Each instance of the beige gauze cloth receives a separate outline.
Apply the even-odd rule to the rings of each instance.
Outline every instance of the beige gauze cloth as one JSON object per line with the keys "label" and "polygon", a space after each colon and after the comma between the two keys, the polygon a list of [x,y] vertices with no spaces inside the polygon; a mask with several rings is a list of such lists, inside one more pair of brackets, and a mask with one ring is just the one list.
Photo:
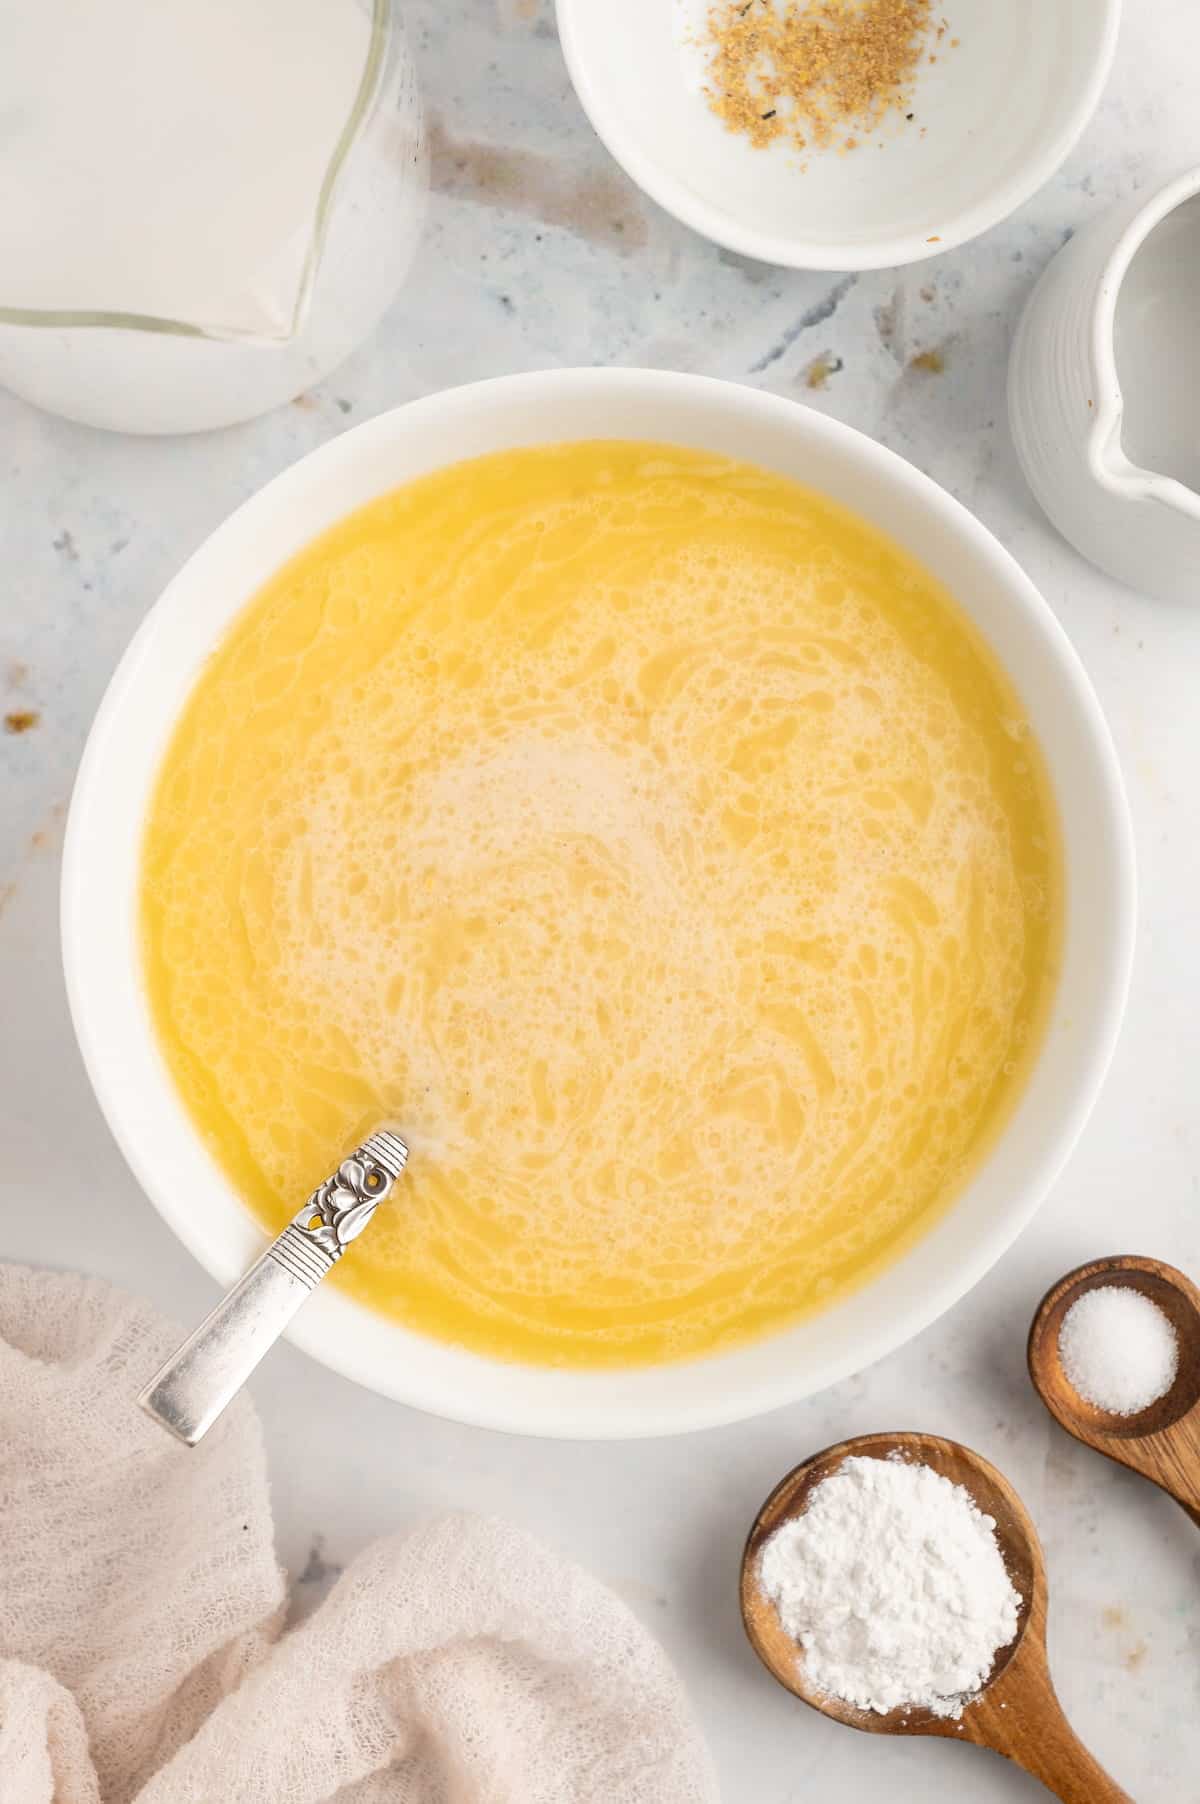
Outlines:
{"label": "beige gauze cloth", "polygon": [[241,1397],[197,1450],[182,1448],[135,1406],[134,1395],[179,1338],[148,1306],[96,1279],[0,1266],[0,1804],[345,1804],[710,1804],[717,1794],[711,1764],[685,1695],[663,1652],[622,1603],[595,1580],[509,1525],[468,1516],[449,1516],[366,1549],[308,1621],[284,1633],[285,1580],[276,1559],[260,1429],[249,1401]]}

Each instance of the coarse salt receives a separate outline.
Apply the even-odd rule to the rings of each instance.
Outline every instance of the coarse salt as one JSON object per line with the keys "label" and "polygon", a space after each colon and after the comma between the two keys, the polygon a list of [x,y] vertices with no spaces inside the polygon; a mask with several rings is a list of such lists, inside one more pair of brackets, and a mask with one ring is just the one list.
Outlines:
{"label": "coarse salt", "polygon": [[1136,1415],[1170,1391],[1178,1369],[1179,1349],[1175,1329],[1165,1313],[1146,1295],[1129,1285],[1104,1285],[1087,1290],[1066,1312],[1059,1333],[1059,1353],[1065,1375],[1078,1396],[1097,1407],[1120,1416]]}
{"label": "coarse salt", "polygon": [[764,1545],[759,1581],[778,1611],[782,1627],[801,1648],[806,1679],[816,1691],[882,1714],[901,1706],[923,1707],[940,1717],[956,1717],[987,1680],[997,1654],[1016,1634],[1021,1600],[1010,1579],[996,1540],[994,1519],[980,1511],[968,1491],[923,1464],[853,1455],[812,1490],[804,1513],[784,1523]]}

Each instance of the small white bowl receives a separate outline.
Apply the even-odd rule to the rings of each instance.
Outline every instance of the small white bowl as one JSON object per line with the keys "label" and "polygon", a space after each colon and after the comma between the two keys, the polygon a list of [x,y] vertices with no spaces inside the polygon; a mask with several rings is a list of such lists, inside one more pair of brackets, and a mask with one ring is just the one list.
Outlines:
{"label": "small white bowl", "polygon": [[1071,1149],[1093,1103],[1114,1044],[1125,997],[1133,939],[1134,881],[1130,830],[1114,748],[1088,679],[1054,616],[1007,552],[950,496],[888,450],[820,413],[753,389],[685,375],[639,370],[574,370],[523,375],[442,393],[390,412],[334,439],[271,482],[211,535],[173,580],[140,629],[111,683],[88,742],[71,808],[63,868],[63,950],[70,1002],[83,1055],[101,1105],[131,1167],[165,1219],[219,1282],[229,1284],[261,1250],[263,1235],[196,1134],[160,1054],[144,996],[137,933],[139,861],[144,820],[157,769],[183,702],[227,625],[263,582],[314,535],[376,495],[437,467],[512,446],[600,437],[666,440],[757,462],[827,492],[906,546],[962,603],[1012,673],[1046,757],[1063,818],[1069,890],[1063,968],[1045,1046],[1015,1115],[989,1158],[945,1216],[910,1252],[867,1287],[773,1338],[709,1360],[622,1371],[581,1372],[502,1364],[412,1333],[324,1285],[299,1314],[291,1338],[320,1361],[373,1389],[450,1418],[512,1431],[581,1438],[652,1436],[735,1420],[817,1391],[899,1346],[957,1300],[999,1258],[1032,1214]]}
{"label": "small white bowl", "polygon": [[1200,169],[1192,169],[1150,192],[1136,192],[1076,234],[1046,268],[1029,298],[1015,335],[1008,370],[1009,419],[1015,446],[1030,488],[1050,519],[1082,555],[1129,587],[1157,598],[1190,604],[1200,599],[1200,441],[1195,404],[1200,380],[1200,338],[1196,324],[1196,295],[1200,280]]}
{"label": "small white bowl", "polygon": [[770,263],[813,270],[860,270],[914,263],[968,241],[1010,214],[1050,178],[1078,140],[1098,101],[1115,49],[1121,0],[947,0],[934,11],[948,29],[920,70],[909,123],[896,115],[850,152],[790,150],[780,143],[758,150],[721,124],[702,93],[704,63],[694,37],[711,0],[556,0],[559,35],[576,92],[597,134],[632,179],[667,211],[721,245]]}

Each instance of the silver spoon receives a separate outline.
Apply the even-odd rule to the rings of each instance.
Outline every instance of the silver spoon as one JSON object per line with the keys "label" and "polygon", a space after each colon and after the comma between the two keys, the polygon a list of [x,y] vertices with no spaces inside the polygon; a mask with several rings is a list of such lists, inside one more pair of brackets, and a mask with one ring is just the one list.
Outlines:
{"label": "silver spoon", "polygon": [[269,1247],[140,1392],[137,1400],[145,1411],[187,1445],[194,1447],[232,1400],[316,1286],[341,1257],[347,1244],[360,1234],[404,1170],[408,1156],[408,1146],[390,1126],[380,1126],[314,1192]]}

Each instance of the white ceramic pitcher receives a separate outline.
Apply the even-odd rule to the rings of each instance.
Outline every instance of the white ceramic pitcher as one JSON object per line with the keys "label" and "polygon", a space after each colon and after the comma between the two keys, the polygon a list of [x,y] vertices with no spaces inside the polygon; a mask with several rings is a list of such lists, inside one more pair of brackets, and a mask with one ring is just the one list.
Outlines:
{"label": "white ceramic pitcher", "polygon": [[1012,348],[1008,389],[1010,423],[1017,451],[1033,492],[1051,520],[1085,557],[1133,588],[1166,600],[1200,600],[1200,202],[1200,169],[1176,177],[1151,195],[1135,194],[1073,237],[1045,271],[1025,308]]}

